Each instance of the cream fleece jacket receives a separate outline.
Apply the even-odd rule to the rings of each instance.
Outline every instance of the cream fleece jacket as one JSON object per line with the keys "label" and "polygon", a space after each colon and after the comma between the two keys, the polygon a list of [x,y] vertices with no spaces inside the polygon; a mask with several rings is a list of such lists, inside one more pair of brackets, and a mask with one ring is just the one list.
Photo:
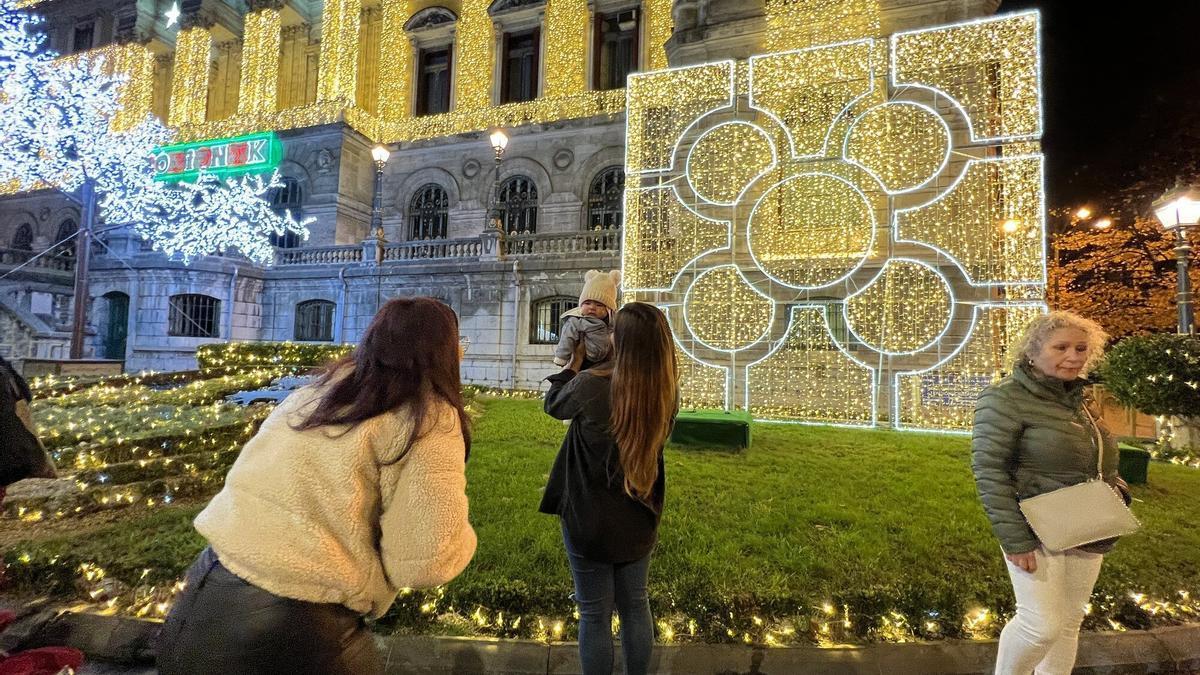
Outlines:
{"label": "cream fleece jacket", "polygon": [[476,536],[469,523],[465,481],[464,444],[456,411],[443,401],[431,406],[426,418],[429,430],[398,463],[386,465],[403,450],[413,426],[407,407],[366,420],[339,437],[344,426],[297,431],[291,428],[323,392],[311,386],[294,392],[273,411],[233,464],[222,489],[195,519],[195,526],[216,551],[223,565],[240,578],[279,596],[320,603],[336,603],[378,619],[391,606],[400,588],[433,587],[450,581],[466,567],[476,549]]}

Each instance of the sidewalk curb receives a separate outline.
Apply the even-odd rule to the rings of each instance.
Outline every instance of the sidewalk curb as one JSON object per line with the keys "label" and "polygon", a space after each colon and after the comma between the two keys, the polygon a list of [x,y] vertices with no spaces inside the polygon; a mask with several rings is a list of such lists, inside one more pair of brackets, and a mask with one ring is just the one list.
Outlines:
{"label": "sidewalk curb", "polygon": [[[868,645],[860,647],[825,648],[810,646],[772,648],[717,644],[656,645],[651,672],[662,674],[764,675],[791,674],[939,674],[984,675],[991,672],[996,650],[996,641],[947,640],[940,642]],[[392,635],[375,637],[391,675],[574,675],[581,673],[576,644],[485,638]],[[5,635],[13,649],[62,644],[83,650],[91,659],[142,665],[153,663],[153,645],[160,623],[130,618],[64,611],[45,610],[30,614],[14,624]],[[1200,623],[1147,630],[1112,633],[1083,633],[1075,674],[1114,675],[1153,673],[1200,673]],[[618,650],[614,672],[622,672]]]}

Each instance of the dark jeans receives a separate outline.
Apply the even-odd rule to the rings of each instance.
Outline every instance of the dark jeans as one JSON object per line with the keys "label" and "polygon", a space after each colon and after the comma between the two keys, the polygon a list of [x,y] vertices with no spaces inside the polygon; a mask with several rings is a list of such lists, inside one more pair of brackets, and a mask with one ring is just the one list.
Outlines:
{"label": "dark jeans", "polygon": [[251,674],[290,673],[374,675],[384,673],[384,664],[370,631],[365,627],[359,614],[341,605],[313,603],[281,597],[252,585],[228,571],[210,548],[206,548],[187,572],[185,589],[180,592],[161,631],[157,648],[157,664],[161,675]]}
{"label": "dark jeans", "polygon": [[563,536],[575,588],[575,598],[579,611],[579,647],[583,675],[612,675],[613,665],[612,614],[615,606],[620,619],[620,635],[626,675],[643,675],[648,672],[654,642],[653,623],[647,596],[647,584],[650,555],[636,561],[616,564],[593,561],[577,554],[564,527]]}

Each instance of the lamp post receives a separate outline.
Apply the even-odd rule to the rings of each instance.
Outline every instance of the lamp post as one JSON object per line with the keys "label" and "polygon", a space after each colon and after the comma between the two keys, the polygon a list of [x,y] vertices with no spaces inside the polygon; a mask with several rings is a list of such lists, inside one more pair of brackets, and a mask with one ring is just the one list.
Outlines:
{"label": "lamp post", "polygon": [[499,172],[504,153],[509,141],[508,136],[500,129],[494,129],[489,136],[489,140],[494,153],[494,162],[493,181],[490,199],[491,203],[488,209],[486,229],[493,229],[503,234],[503,229],[499,220]]}
{"label": "lamp post", "polygon": [[1187,234],[1188,230],[1200,224],[1200,187],[1178,184],[1153,203],[1152,208],[1157,218],[1167,231],[1174,230],[1176,236],[1177,282],[1178,332],[1184,335],[1194,333],[1193,312],[1189,274],[1190,245]]}
{"label": "lamp post", "polygon": [[372,209],[371,232],[375,239],[384,240],[384,235],[382,223],[382,180],[384,169],[390,155],[389,149],[382,145],[376,145],[371,152],[375,164],[374,195]]}

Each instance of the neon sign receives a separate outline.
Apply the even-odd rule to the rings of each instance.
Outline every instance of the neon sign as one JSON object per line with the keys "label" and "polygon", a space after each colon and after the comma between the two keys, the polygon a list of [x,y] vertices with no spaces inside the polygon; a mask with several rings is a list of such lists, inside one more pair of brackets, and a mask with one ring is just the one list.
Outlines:
{"label": "neon sign", "polygon": [[274,132],[265,132],[231,138],[199,141],[156,148],[152,155],[157,180],[168,181],[187,180],[196,177],[201,170],[220,175],[267,172],[278,166],[283,156],[282,144]]}

